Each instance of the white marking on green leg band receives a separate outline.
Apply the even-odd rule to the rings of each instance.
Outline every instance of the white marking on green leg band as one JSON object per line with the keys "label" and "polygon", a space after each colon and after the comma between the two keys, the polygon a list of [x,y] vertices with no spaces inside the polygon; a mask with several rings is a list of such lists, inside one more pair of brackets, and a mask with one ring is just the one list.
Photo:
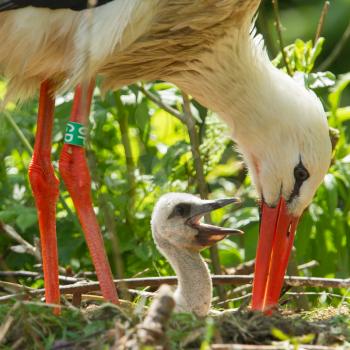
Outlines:
{"label": "white marking on green leg band", "polygon": [[79,123],[69,121],[66,127],[66,131],[64,139],[64,143],[73,145],[81,147],[85,147],[85,139],[87,132],[87,130],[85,126]]}

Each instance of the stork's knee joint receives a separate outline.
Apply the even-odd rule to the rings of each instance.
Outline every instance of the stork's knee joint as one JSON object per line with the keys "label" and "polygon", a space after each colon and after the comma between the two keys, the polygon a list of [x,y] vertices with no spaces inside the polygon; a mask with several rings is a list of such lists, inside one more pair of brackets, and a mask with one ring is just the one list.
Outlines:
{"label": "stork's knee joint", "polygon": [[91,180],[84,149],[80,147],[73,146],[66,144],[63,147],[59,162],[59,170],[63,180],[67,188],[70,193],[75,193],[78,195],[85,195],[86,193],[90,193],[91,187]]}
{"label": "stork's knee joint", "polygon": [[28,173],[31,186],[33,193],[37,199],[40,198],[46,199],[45,198],[57,199],[59,194],[59,180],[56,178],[52,164],[49,161],[35,157],[33,157],[29,167],[29,171]]}

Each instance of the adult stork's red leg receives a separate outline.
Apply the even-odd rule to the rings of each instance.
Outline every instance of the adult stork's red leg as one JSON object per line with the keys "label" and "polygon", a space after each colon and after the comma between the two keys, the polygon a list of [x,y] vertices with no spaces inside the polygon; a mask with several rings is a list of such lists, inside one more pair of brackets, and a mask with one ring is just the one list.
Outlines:
{"label": "adult stork's red leg", "polygon": [[[43,265],[46,303],[50,303],[59,304],[60,298],[58,272],[58,261],[56,231],[56,204],[59,192],[59,182],[55,175],[50,159],[52,132],[54,113],[55,100],[51,95],[49,80],[41,83],[38,115],[37,130],[33,155],[29,170],[29,177],[37,209],[38,215],[40,233]],[[57,307],[54,312],[59,314],[59,307]]]}
{"label": "adult stork's red leg", "polygon": [[[62,149],[59,165],[59,169],[66,186],[71,196],[86,238],[87,244],[90,251],[102,292],[104,298],[114,303],[118,303],[118,296],[114,285],[110,268],[104,247],[103,239],[96,216],[93,209],[91,194],[91,180],[86,159],[85,150],[83,147],[65,143]],[[76,88],[70,121],[84,125],[87,125],[87,119],[89,114],[94,85],[92,82],[87,89],[83,89],[81,85]]]}

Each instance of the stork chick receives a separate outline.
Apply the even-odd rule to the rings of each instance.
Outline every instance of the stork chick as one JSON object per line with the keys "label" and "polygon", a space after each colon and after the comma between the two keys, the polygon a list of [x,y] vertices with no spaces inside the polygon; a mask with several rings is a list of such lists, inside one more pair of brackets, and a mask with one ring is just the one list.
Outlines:
{"label": "stork chick", "polygon": [[200,251],[205,248],[213,245],[227,236],[231,234],[243,234],[241,230],[220,227],[199,222],[204,214],[208,213],[216,209],[221,208],[229,204],[239,202],[238,198],[233,198],[213,200],[203,200],[193,195],[182,193],[168,193],[160,198],[155,207],[152,216],[151,224],[153,237],[158,249],[167,259],[175,271],[178,278],[178,286],[174,294],[176,305],[175,311],[191,312],[200,317],[206,316],[211,306],[212,290],[212,282],[208,267],[201,256]]}

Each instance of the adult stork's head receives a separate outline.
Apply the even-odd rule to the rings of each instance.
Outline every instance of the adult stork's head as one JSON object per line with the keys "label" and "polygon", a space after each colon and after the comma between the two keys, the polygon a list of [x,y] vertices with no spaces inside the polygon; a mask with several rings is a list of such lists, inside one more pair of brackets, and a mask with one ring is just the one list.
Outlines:
{"label": "adult stork's head", "polygon": [[241,110],[240,117],[232,123],[234,137],[247,165],[260,201],[261,219],[253,289],[252,308],[267,311],[276,305],[283,285],[283,281],[298,222],[304,210],[310,203],[318,187],[321,183],[330,165],[332,149],[326,117],[322,104],[313,92],[300,85],[287,75],[269,65],[265,71],[256,76],[257,89],[247,93],[249,100],[245,98],[246,114]]}
{"label": "adult stork's head", "polygon": [[273,67],[270,72],[270,85],[267,85],[251,103],[255,106],[254,111],[238,124],[234,133],[239,148],[247,164],[258,194],[261,200],[262,210],[265,206],[272,208],[278,207],[282,199],[289,214],[294,217],[299,217],[311,201],[316,190],[322,181],[330,165],[332,149],[326,115],[320,101],[313,92],[298,84],[291,78]]}
{"label": "adult stork's head", "polygon": [[176,83],[219,115],[230,128],[232,136],[247,165],[260,200],[261,218],[252,303],[253,308],[265,310],[277,303],[294,238],[300,216],[311,201],[326,173],[331,161],[331,144],[326,117],[322,104],[315,94],[272,65],[266,53],[261,36],[249,32],[250,21],[243,27],[231,27],[222,38],[199,57],[188,65],[188,70],[180,75]]}
{"label": "adult stork's head", "polygon": [[305,209],[311,201],[317,189],[324,177],[330,164],[332,150],[326,116],[321,103],[314,93],[295,83],[292,79],[278,71],[274,71],[277,84],[268,87],[262,94],[266,102],[261,101],[261,106],[254,118],[260,118],[263,123],[259,123],[259,128],[253,126],[249,133],[245,135],[237,135],[237,142],[247,163],[251,175],[260,199],[261,218],[260,227],[260,234],[257,252],[252,304],[253,309],[267,310],[277,303],[283,283],[283,280],[299,219]]}

